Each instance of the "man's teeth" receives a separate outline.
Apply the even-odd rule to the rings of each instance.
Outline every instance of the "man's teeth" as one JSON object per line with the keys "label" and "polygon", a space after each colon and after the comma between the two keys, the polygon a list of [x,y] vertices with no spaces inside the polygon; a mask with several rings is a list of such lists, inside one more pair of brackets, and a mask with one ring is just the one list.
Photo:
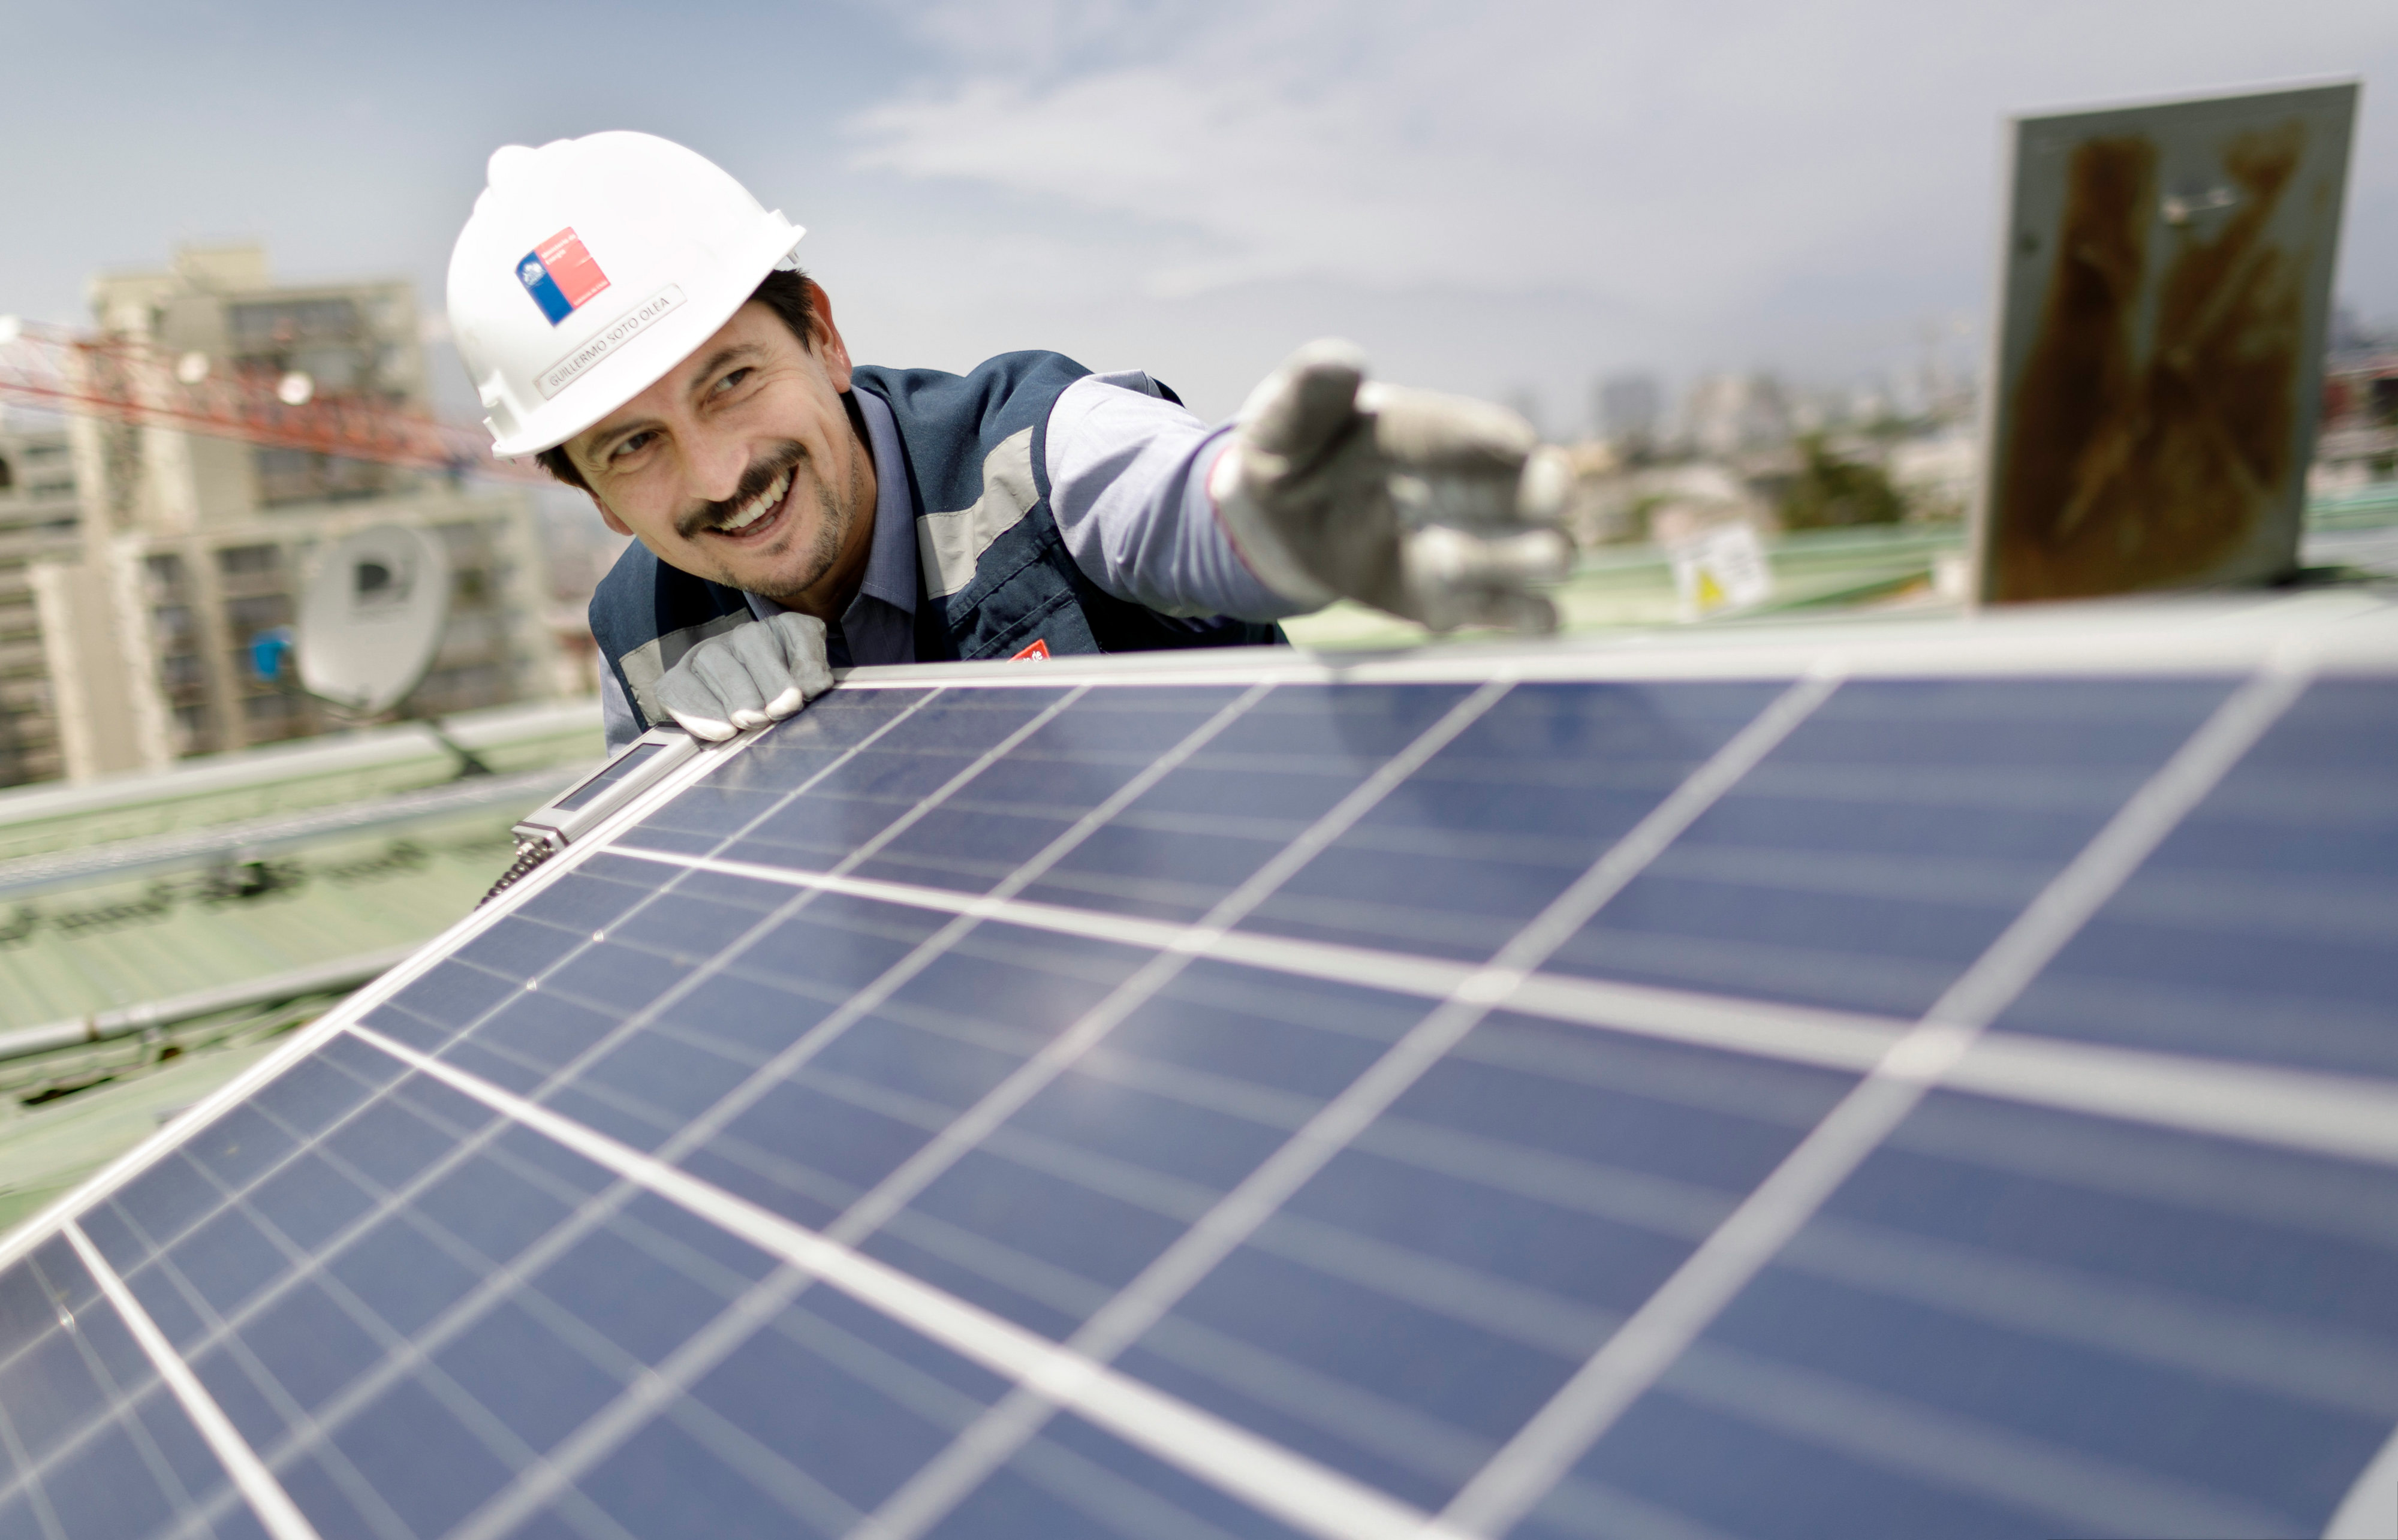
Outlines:
{"label": "man's teeth", "polygon": [[753,523],[779,504],[788,488],[788,475],[787,471],[751,501],[744,505],[731,517],[721,521],[717,527],[721,533],[736,533]]}

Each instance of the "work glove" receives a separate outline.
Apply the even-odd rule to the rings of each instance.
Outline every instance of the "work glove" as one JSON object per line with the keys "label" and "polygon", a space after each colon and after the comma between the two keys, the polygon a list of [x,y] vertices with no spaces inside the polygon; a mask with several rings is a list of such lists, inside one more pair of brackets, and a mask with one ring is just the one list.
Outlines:
{"label": "work glove", "polygon": [[788,717],[834,684],[827,656],[825,622],[812,615],[785,611],[703,640],[681,656],[661,678],[653,692],[656,700],[691,735],[708,741],[725,741],[742,731]]}
{"label": "work glove", "polygon": [[1347,597],[1443,631],[1469,624],[1547,631],[1556,623],[1554,605],[1535,588],[1564,579],[1570,568],[1571,544],[1554,525],[1569,488],[1570,474],[1561,452],[1541,449],[1535,431],[1516,414],[1486,402],[1366,382],[1363,356],[1349,344],[1323,340],[1302,347],[1249,396],[1226,450],[1210,473],[1209,487],[1233,543],[1260,578],[1285,598],[1312,607]]}

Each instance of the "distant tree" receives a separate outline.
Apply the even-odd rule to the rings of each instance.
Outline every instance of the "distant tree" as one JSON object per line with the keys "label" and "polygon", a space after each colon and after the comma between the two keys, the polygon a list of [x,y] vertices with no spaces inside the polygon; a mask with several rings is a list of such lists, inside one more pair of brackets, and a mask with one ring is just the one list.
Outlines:
{"label": "distant tree", "polygon": [[1783,528],[1789,531],[1895,523],[1904,518],[1904,500],[1879,466],[1844,458],[1830,451],[1821,433],[1803,435],[1796,440],[1803,465],[1782,495],[1778,510]]}

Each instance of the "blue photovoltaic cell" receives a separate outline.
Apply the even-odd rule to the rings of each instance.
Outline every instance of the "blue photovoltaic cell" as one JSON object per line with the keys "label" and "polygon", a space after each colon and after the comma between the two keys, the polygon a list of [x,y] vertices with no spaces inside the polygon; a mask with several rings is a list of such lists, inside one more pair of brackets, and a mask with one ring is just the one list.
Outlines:
{"label": "blue photovoltaic cell", "polygon": [[2197,809],[2002,1020],[2011,1029],[2135,1046],[2161,1046],[2328,1071],[2398,1076],[2398,683],[2336,680],[2317,684]]}
{"label": "blue photovoltaic cell", "polygon": [[1678,844],[1559,952],[1556,966],[1569,971],[1909,1017],[1922,1013],[2225,696],[2224,682],[1964,681],[1864,682],[1845,686],[1701,820]]}
{"label": "blue photovoltaic cell", "polygon": [[[907,1533],[946,1536],[1385,1535],[1462,1501],[1461,1530],[1534,1536],[2313,1534],[2398,1428],[2398,1171],[2295,1128],[2230,1138],[2167,1093],[2095,1112],[2076,1053],[2145,1053],[2157,1080],[2263,1063],[2396,1097],[2398,686],[2334,677],[2301,692],[1998,1010],[1994,1039],[2042,1067],[2005,1091],[1934,1088],[1893,1119],[1607,1416],[1577,1425],[1554,1466],[1511,1478],[1528,1429],[1566,1425],[1627,1321],[1640,1330],[1792,1154],[1893,1082],[1866,1075],[2242,688],[2237,678],[1180,685],[1131,675],[1094,685],[841,689],[720,763],[619,836],[508,894],[471,935],[76,1214],[74,1222],[319,1535],[392,1537]],[[0,1270],[0,1537],[264,1533],[62,1236]],[[992,1355],[1058,1344],[1219,1437],[1157,1437],[1123,1398],[1044,1404]],[[765,1235],[829,1237],[869,1271],[818,1282]]]}
{"label": "blue photovoltaic cell", "polygon": [[1189,757],[1023,892],[1025,898],[1148,918],[1185,921],[1201,917],[1465,696],[1463,687],[1362,687],[1353,690],[1300,685],[1275,690]]}
{"label": "blue photovoltaic cell", "polygon": [[1512,691],[1427,763],[1424,768],[1287,883],[1248,925],[1276,933],[1479,960],[1491,954],[1760,710],[1776,691],[1769,686],[1741,683],[1609,686],[1531,684]]}
{"label": "blue photovoltaic cell", "polygon": [[[0,1501],[0,1533],[135,1533],[172,1532],[228,1489],[228,1476],[172,1401],[129,1332],[69,1246],[53,1238],[0,1278],[0,1341],[9,1345],[0,1368],[0,1448],[6,1451],[7,1493]],[[246,1511],[236,1511],[214,1533],[247,1535],[260,1533]]]}
{"label": "blue photovoltaic cell", "polygon": [[[2319,1533],[2328,1508],[2398,1424],[2398,1180],[2390,1172],[1940,1094],[1923,1106],[1584,1464],[1584,1473],[1736,1533],[1769,1529],[2020,1534],[2043,1522],[2054,1533],[2280,1535]],[[1814,1473],[1776,1492],[1726,1489],[1720,1461],[1735,1452],[1770,1468]]]}

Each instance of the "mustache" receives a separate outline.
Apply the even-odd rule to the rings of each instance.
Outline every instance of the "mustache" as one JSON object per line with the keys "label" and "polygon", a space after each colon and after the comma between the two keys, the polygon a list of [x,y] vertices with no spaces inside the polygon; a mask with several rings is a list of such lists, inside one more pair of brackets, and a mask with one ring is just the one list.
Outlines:
{"label": "mustache", "polygon": [[785,440],[749,466],[731,497],[697,506],[678,518],[675,530],[680,536],[688,539],[723,520],[772,485],[776,479],[806,459],[806,447],[795,440]]}

